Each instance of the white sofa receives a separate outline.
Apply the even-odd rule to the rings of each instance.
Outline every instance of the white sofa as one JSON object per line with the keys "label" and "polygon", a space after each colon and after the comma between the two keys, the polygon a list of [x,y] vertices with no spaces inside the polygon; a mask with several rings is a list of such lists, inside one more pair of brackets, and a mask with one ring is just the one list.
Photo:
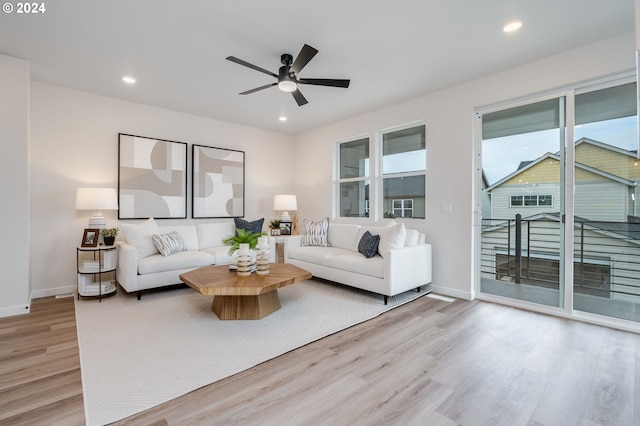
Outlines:
{"label": "white sofa", "polygon": [[[212,265],[231,264],[235,258],[228,255],[229,247],[222,244],[222,240],[235,234],[235,227],[233,222],[210,223],[201,223],[190,225],[158,226],[152,218],[139,225],[120,223],[123,232],[124,240],[116,243],[118,247],[118,263],[116,271],[116,280],[126,292],[136,292],[139,300],[142,291],[181,283],[179,275],[199,267]],[[160,254],[152,239],[152,234],[165,234],[177,230],[184,242],[186,250],[166,256]],[[275,239],[270,244],[270,256],[275,260]]]}
{"label": "white sofa", "polygon": [[[425,243],[425,235],[416,230],[406,229],[402,223],[391,222],[388,226],[364,226],[330,222],[328,228],[328,247],[303,245],[304,236],[284,237],[285,251],[285,261],[311,272],[314,276],[383,295],[385,305],[388,297],[429,284],[432,278],[432,245]],[[373,235],[381,235],[380,252],[371,258],[367,258],[358,251],[358,243],[367,229]]]}

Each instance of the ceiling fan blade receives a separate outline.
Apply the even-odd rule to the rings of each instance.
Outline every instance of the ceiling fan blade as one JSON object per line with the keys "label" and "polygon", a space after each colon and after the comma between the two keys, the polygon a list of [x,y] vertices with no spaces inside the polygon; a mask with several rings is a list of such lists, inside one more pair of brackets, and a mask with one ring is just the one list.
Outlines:
{"label": "ceiling fan blade", "polygon": [[247,67],[266,74],[276,78],[278,78],[278,75],[271,72],[255,65],[249,63],[245,61],[232,56],[225,58],[230,61]]}
{"label": "ceiling fan blade", "polygon": [[299,79],[298,82],[300,84],[306,84],[324,86],[337,87],[344,88],[348,88],[351,80],[345,79]]}
{"label": "ceiling fan blade", "polygon": [[318,50],[306,44],[305,44],[296,58],[293,64],[290,69],[290,70],[296,74],[298,74],[307,64],[318,52]]}
{"label": "ceiling fan blade", "polygon": [[243,92],[239,93],[241,95],[246,95],[262,90],[275,86],[279,83],[275,82],[273,83],[262,86]]}
{"label": "ceiling fan blade", "polygon": [[294,90],[296,91],[291,92],[298,105],[298,106],[302,106],[308,103],[307,99],[303,96],[299,90]]}

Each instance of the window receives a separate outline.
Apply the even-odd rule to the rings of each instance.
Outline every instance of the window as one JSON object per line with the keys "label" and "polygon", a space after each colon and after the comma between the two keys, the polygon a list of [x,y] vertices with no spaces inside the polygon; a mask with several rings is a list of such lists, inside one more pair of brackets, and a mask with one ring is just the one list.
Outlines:
{"label": "window", "polygon": [[513,196],[513,194],[510,198],[510,206],[513,207],[522,207],[520,206],[530,207],[547,206],[551,207],[553,204],[553,200],[552,195],[519,195]]}
{"label": "window", "polygon": [[369,211],[369,138],[362,139],[341,143],[339,147],[339,217],[368,217]]}
{"label": "window", "polygon": [[393,203],[393,213],[395,217],[413,217],[413,199],[394,199],[392,205]]}
{"label": "window", "polygon": [[[426,158],[425,125],[418,126],[385,133],[382,136],[382,167],[383,217],[402,217],[425,218],[426,202]],[[396,202],[400,203],[398,208]]]}

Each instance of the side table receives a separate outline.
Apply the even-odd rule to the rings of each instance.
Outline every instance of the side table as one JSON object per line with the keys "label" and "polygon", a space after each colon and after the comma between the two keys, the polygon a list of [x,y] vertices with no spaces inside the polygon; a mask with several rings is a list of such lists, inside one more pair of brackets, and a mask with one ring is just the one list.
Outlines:
{"label": "side table", "polygon": [[81,297],[98,297],[101,303],[102,297],[112,296],[116,294],[117,290],[115,275],[117,260],[117,248],[114,244],[110,246],[86,247],[77,247],[77,295],[78,301]]}

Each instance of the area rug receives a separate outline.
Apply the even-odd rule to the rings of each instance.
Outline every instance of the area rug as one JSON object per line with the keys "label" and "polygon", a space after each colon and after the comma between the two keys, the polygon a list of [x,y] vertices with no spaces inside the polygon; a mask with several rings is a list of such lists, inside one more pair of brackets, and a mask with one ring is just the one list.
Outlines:
{"label": "area rug", "polygon": [[134,295],[119,294],[101,301],[84,299],[76,302],[76,314],[87,425],[101,425],[122,419],[247,369],[299,347],[374,317],[426,294],[422,292],[411,291],[389,298],[388,305],[384,305],[382,296],[327,282],[309,280],[279,290],[282,308],[261,320],[253,321],[220,321],[211,310],[212,297],[201,295],[188,288],[144,294],[139,302]]}

